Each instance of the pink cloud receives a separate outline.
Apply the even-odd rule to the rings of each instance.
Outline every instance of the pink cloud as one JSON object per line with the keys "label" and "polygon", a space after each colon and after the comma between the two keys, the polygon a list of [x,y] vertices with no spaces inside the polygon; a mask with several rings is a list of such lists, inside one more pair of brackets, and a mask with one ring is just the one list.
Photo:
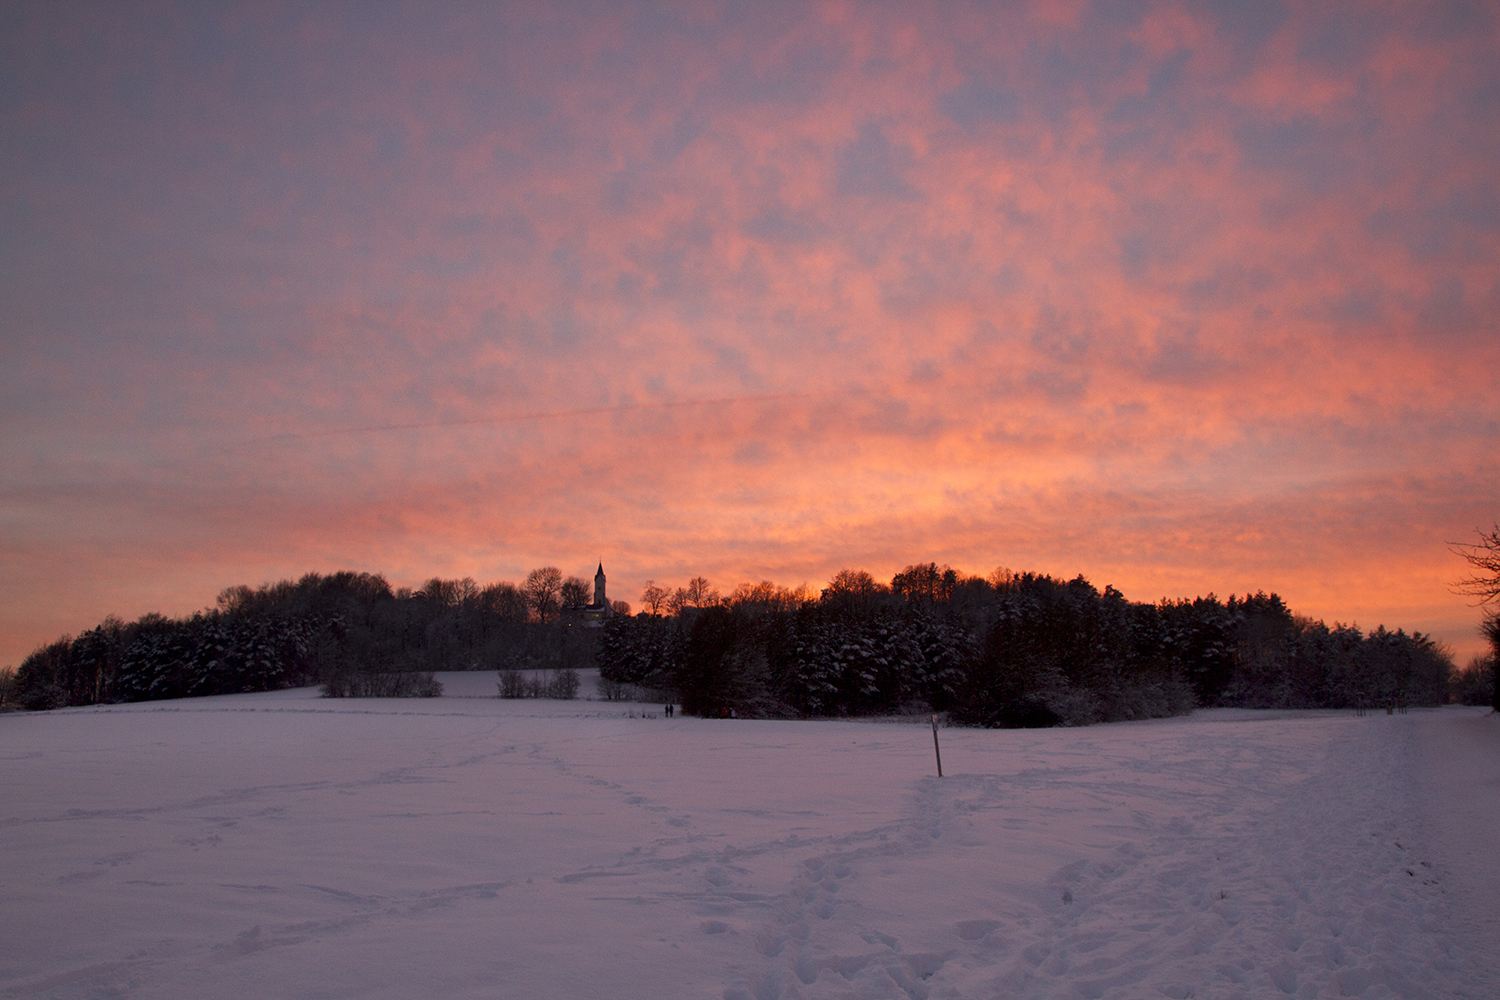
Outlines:
{"label": "pink cloud", "polygon": [[[1458,569],[1443,544],[1495,519],[1499,274],[1493,17],[1450,31],[1418,4],[1237,22],[1171,3],[1115,24],[1086,7],[775,8],[747,21],[712,6],[617,11],[593,20],[564,7],[358,26],[324,13],[217,20],[184,7],[139,23],[105,17],[95,28],[37,11],[3,51],[33,74],[1,108],[12,237],[0,250],[19,262],[0,294],[18,327],[5,344],[4,481],[3,663],[106,612],[188,611],[228,584],[352,565],[411,583],[433,574],[516,579],[534,564],[608,564],[626,596],[648,578],[820,582],[844,564],[888,573],[929,557],[983,573],[1000,563],[1115,583],[1133,598],[1278,588],[1304,613],[1460,633],[1478,616],[1445,590]],[[701,407],[641,408],[639,404],[768,397]]]}

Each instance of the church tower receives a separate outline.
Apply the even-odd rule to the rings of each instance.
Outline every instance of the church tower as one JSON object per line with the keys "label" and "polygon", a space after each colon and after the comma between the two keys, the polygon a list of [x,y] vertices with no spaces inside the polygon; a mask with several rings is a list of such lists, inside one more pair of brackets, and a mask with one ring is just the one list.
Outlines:
{"label": "church tower", "polygon": [[614,610],[608,601],[606,593],[606,577],[600,561],[594,580],[593,603],[566,606],[561,609],[561,619],[565,625],[572,626],[576,625],[585,628],[603,628],[607,620],[614,615]]}

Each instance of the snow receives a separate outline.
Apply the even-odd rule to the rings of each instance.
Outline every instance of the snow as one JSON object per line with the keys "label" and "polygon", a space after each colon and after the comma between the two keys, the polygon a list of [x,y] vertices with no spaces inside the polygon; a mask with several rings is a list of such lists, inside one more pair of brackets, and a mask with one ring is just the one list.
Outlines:
{"label": "snow", "polygon": [[0,940],[0,995],[22,997],[675,997],[741,1000],[799,997],[1488,997],[1500,994],[1492,906],[1500,887],[1500,719],[1481,710],[1452,708],[1399,715],[1214,711],[1171,720],[1046,731],[942,730],[944,779],[934,777],[931,730],[926,725],[663,718],[660,705],[496,700],[493,674],[444,674],[445,697],[427,700],[325,700],[308,690],[0,716],[0,893],[7,919]]}

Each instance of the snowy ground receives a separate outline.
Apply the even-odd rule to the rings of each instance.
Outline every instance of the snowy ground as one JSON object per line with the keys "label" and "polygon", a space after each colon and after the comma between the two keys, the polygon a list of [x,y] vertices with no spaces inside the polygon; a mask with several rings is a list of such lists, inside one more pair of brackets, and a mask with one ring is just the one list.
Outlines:
{"label": "snowy ground", "polygon": [[925,726],[860,722],[759,722],[661,718],[661,706],[494,700],[493,674],[444,675],[448,696],[434,700],[323,700],[309,690],[0,717],[0,997],[286,997],[934,998],[954,997],[1491,997],[1500,995],[1495,901],[1500,889],[1500,719],[1469,708],[1384,715],[1210,711],[1188,718],[1063,731],[942,731],[945,779],[934,778],[931,733]]}

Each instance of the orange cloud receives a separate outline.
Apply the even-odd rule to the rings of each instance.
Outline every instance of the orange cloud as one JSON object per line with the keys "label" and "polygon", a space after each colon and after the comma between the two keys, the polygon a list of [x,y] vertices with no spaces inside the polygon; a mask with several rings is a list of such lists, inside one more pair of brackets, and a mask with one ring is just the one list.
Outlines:
{"label": "orange cloud", "polygon": [[760,577],[816,585],[845,564],[887,575],[917,559],[1087,575],[1140,598],[1276,588],[1305,614],[1434,630],[1469,650],[1477,614],[1445,589],[1459,569],[1443,545],[1496,518],[1500,279],[1495,18],[1452,23],[1422,4],[1338,11],[1152,4],[1131,18],[1077,4],[914,11],[849,5],[767,7],[751,19],[710,5],[620,9],[595,19],[561,5],[350,25],[325,12],[227,17],[185,9],[156,20],[30,11],[0,54],[22,82],[0,108],[8,270],[0,289],[14,331],[0,346],[6,442],[0,444],[0,664],[108,612],[191,611],[225,585],[349,566],[412,583],[433,574],[515,579],[542,562],[577,572],[603,558],[616,593],[702,573],[724,588]]}

